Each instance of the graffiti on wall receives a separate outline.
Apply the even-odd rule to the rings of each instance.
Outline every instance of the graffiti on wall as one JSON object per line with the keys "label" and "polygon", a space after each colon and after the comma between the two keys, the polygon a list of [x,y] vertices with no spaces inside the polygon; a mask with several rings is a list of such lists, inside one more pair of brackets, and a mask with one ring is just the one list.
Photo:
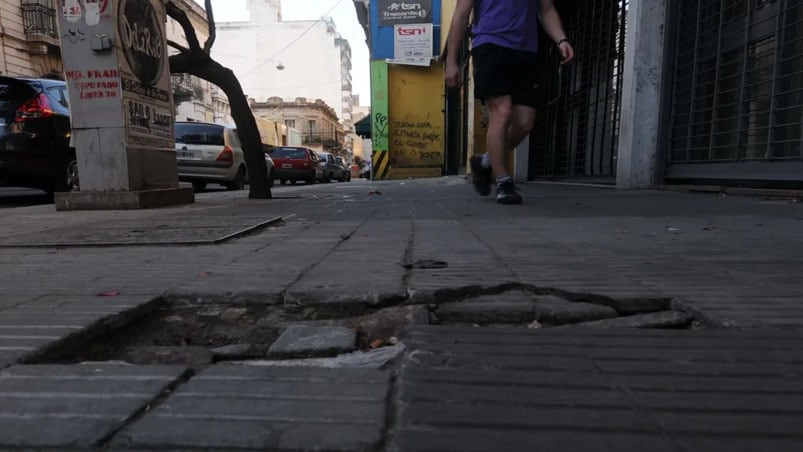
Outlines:
{"label": "graffiti on wall", "polygon": [[401,119],[391,121],[391,147],[393,164],[400,165],[440,166],[443,162],[443,150],[442,129],[432,124],[429,115],[407,114]]}

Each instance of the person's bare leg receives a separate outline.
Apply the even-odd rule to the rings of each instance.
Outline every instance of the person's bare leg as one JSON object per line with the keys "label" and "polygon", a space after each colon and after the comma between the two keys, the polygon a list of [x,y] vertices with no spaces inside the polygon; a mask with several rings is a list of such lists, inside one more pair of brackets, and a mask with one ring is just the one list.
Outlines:
{"label": "person's bare leg", "polygon": [[522,105],[514,105],[512,109],[512,115],[506,138],[506,145],[511,148],[514,148],[520,144],[528,134],[532,131],[534,124],[536,112],[535,108]]}
{"label": "person's bare leg", "polygon": [[494,97],[486,99],[485,103],[489,113],[489,122],[486,140],[486,149],[490,156],[493,173],[497,179],[508,176],[506,152],[508,131],[511,125],[511,119],[513,111],[511,96],[504,96]]}

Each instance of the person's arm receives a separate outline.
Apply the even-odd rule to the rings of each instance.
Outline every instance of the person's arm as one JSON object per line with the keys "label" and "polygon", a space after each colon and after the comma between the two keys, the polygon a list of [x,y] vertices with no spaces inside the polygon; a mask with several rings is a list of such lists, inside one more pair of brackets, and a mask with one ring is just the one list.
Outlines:
{"label": "person's arm", "polygon": [[457,60],[459,52],[465,38],[474,4],[474,0],[457,0],[457,3],[452,20],[447,40],[447,52],[445,74],[446,83],[448,87],[453,88],[460,86],[462,82],[462,72]]}
{"label": "person's arm", "polygon": [[565,33],[561,19],[554,4],[554,0],[539,0],[539,17],[545,31],[553,40],[558,46],[563,57],[561,64],[565,64],[571,61],[574,57],[574,50]]}

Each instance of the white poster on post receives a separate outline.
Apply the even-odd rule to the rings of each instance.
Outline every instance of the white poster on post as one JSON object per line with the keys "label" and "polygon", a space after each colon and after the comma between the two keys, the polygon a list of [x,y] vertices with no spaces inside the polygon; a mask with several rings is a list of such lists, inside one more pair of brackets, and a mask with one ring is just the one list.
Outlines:
{"label": "white poster on post", "polygon": [[428,60],[432,58],[433,54],[433,26],[430,22],[429,24],[416,24],[394,25],[394,60]]}

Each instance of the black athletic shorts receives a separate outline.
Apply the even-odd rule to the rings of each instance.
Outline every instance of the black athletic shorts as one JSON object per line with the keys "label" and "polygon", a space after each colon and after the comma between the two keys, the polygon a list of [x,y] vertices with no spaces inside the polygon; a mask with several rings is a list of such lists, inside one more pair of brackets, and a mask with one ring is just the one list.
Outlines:
{"label": "black athletic shorts", "polygon": [[534,107],[538,107],[543,104],[544,98],[537,53],[512,49],[493,44],[483,44],[471,50],[473,60],[475,85],[474,90],[475,98],[485,101],[488,98],[507,95],[511,96],[514,105],[522,105]]}

